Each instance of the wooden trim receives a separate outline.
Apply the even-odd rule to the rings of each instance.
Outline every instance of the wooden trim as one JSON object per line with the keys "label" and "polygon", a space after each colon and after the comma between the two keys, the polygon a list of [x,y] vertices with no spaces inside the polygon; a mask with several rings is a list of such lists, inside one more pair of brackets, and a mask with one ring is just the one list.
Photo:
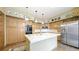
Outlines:
{"label": "wooden trim", "polygon": [[6,15],[4,13],[4,46],[6,46]]}
{"label": "wooden trim", "polygon": [[8,45],[3,48],[2,51],[9,50],[11,48],[22,46],[22,44],[20,44],[25,42],[27,41],[22,41],[20,42],[18,42],[11,44]]}
{"label": "wooden trim", "polygon": [[6,15],[6,17],[11,17],[19,19],[26,20],[24,18],[16,17],[17,16]]}
{"label": "wooden trim", "polygon": [[7,46],[3,48],[6,48],[8,46],[16,45],[22,42],[25,42],[26,40],[23,41],[14,43],[6,45]]}
{"label": "wooden trim", "polygon": [[50,23],[48,24],[53,23],[63,21],[63,22],[67,20],[68,19],[76,19],[74,18],[79,19],[79,16],[75,16],[73,17],[68,18],[55,21],[48,22]]}

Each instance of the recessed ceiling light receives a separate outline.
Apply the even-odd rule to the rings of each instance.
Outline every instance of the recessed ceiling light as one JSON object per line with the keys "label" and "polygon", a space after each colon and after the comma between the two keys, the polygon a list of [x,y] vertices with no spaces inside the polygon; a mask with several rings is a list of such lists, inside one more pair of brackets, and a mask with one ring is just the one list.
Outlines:
{"label": "recessed ceiling light", "polygon": [[28,8],[27,6],[26,8]]}
{"label": "recessed ceiling light", "polygon": [[44,15],[44,13],[41,14]]}
{"label": "recessed ceiling light", "polygon": [[25,15],[25,20],[30,20],[26,17]]}
{"label": "recessed ceiling light", "polygon": [[35,22],[38,22],[36,19]]}
{"label": "recessed ceiling light", "polygon": [[13,13],[16,15],[17,15],[17,12]]}
{"label": "recessed ceiling light", "polygon": [[34,11],[37,13],[37,10]]}
{"label": "recessed ceiling light", "polygon": [[44,22],[41,23],[44,24]]}
{"label": "recessed ceiling light", "polygon": [[11,13],[11,11],[7,11],[7,13]]}

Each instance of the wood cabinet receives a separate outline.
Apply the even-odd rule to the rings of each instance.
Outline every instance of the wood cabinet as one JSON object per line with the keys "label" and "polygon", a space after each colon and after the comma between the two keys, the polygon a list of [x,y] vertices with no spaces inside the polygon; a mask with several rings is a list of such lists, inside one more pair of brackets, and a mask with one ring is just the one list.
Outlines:
{"label": "wood cabinet", "polygon": [[36,32],[34,31],[42,28],[42,24],[40,23],[34,23],[32,24],[33,32],[34,33]]}
{"label": "wood cabinet", "polygon": [[25,28],[24,30],[25,26],[25,20],[23,19],[18,19],[18,42],[24,41],[25,39]]}
{"label": "wood cabinet", "polygon": [[55,21],[57,22],[53,22],[49,23],[49,29],[56,30],[57,33],[61,32],[60,31],[60,25],[64,22],[62,21]]}
{"label": "wood cabinet", "polygon": [[18,42],[17,41],[17,19],[14,17],[6,16],[6,43],[7,45],[10,44]]}
{"label": "wood cabinet", "polygon": [[0,51],[4,46],[4,15],[1,11],[0,14]]}
{"label": "wood cabinet", "polygon": [[40,23],[33,23],[33,27],[34,29],[38,29],[42,28],[42,24]]}
{"label": "wood cabinet", "polygon": [[32,33],[35,33],[35,30],[40,29],[41,29],[43,25],[41,23],[32,21],[33,20],[31,20],[25,21],[25,24],[28,25],[32,25]]}
{"label": "wood cabinet", "polygon": [[[28,42],[28,40],[26,40],[26,38],[25,38],[25,29],[24,28],[26,27],[24,26],[25,25],[25,20],[21,18],[13,17],[13,16],[4,15],[2,12],[0,12],[0,51],[6,47],[12,45],[16,44],[15,47],[16,47],[16,45],[18,46],[21,46],[18,43],[21,43],[21,42],[26,42],[27,41]],[[29,47],[28,45],[29,43],[27,43],[27,46]],[[6,46],[4,46],[4,42]],[[10,48],[12,48],[10,47]],[[16,44],[17,43],[17,44]],[[26,43],[25,43],[26,44]],[[9,49],[9,48],[8,49]]]}
{"label": "wood cabinet", "polygon": [[10,16],[7,16],[6,19],[6,26],[7,30],[6,31],[7,35],[6,33],[7,37],[6,35],[6,41],[7,45],[12,44],[23,41],[25,40],[25,36],[24,23],[25,23],[24,19],[14,17]]}

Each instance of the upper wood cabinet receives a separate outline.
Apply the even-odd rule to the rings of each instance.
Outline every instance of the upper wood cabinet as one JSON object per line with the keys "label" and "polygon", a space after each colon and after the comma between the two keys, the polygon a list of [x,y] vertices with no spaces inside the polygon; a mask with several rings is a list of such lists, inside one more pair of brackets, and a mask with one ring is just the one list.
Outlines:
{"label": "upper wood cabinet", "polygon": [[4,15],[1,11],[0,14],[0,51],[4,46]]}
{"label": "upper wood cabinet", "polygon": [[16,28],[17,26],[17,18],[10,16],[6,16],[6,20],[7,24],[6,23],[7,27],[11,28],[12,27]]}
{"label": "upper wood cabinet", "polygon": [[55,31],[59,33],[60,31],[60,25],[64,22],[62,21],[56,21],[58,22],[53,22],[49,23],[49,29],[55,30]]}
{"label": "upper wood cabinet", "polygon": [[40,29],[42,28],[42,24],[40,23],[33,23],[32,26],[33,31],[31,32],[35,33],[35,30]]}

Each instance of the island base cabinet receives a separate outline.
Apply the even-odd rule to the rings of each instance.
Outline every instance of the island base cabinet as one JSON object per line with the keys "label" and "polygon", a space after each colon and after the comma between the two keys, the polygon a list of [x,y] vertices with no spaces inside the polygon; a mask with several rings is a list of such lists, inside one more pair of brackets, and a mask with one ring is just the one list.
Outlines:
{"label": "island base cabinet", "polygon": [[51,51],[57,47],[57,38],[55,37],[56,38],[47,39],[33,43],[30,44],[30,51]]}

